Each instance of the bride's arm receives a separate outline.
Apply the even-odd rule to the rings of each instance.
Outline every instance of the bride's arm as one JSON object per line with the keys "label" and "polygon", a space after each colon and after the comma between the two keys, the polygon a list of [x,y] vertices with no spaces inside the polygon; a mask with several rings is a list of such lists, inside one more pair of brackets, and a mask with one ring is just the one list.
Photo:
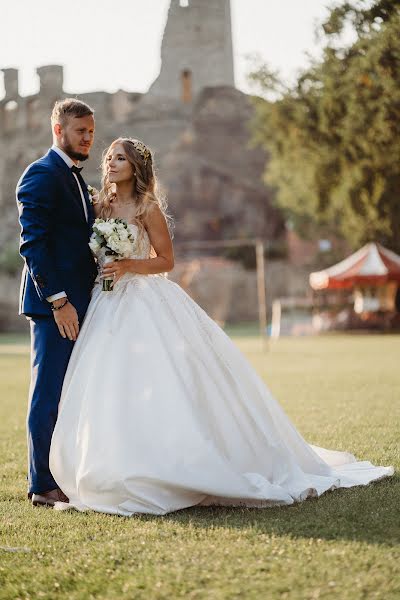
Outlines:
{"label": "bride's arm", "polygon": [[174,266],[174,256],[172,243],[165,218],[158,206],[155,205],[151,210],[145,222],[145,226],[152,246],[157,256],[153,258],[145,259],[124,259],[108,263],[103,267],[102,277],[112,276],[115,272],[115,283],[124,273],[153,274],[164,273],[172,270]]}
{"label": "bride's arm", "polygon": [[145,225],[149,238],[151,244],[157,256],[153,258],[145,259],[131,259],[131,272],[143,274],[154,274],[172,271],[174,264],[174,256],[173,247],[166,221],[164,216],[158,206],[154,205],[146,218]]}

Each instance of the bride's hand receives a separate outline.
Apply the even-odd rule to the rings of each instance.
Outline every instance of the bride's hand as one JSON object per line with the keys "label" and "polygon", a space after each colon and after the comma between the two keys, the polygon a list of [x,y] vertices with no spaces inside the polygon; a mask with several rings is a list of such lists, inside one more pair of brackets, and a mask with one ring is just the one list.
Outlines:
{"label": "bride's hand", "polygon": [[133,259],[121,259],[106,263],[103,267],[102,271],[101,278],[113,278],[114,284],[125,274],[132,271],[132,267]]}

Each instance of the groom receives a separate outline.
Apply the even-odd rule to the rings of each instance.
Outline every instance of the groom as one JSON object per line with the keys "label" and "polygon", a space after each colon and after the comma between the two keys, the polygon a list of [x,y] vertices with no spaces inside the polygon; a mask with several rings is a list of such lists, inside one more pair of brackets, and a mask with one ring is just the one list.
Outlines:
{"label": "groom", "polygon": [[34,505],[54,505],[55,501],[69,501],[58,487],[49,470],[49,454],[51,439],[56,420],[63,381],[71,353],[90,300],[90,295],[96,272],[96,267],[88,246],[93,216],[88,191],[77,165],[88,158],[94,137],[94,111],[85,103],[74,98],[56,102],[51,117],[53,145],[46,155],[29,165],[18,183],[16,193],[21,228],[20,253],[25,263],[22,275],[19,313],[29,318],[31,334],[31,378],[27,424],[29,472],[29,497]]}

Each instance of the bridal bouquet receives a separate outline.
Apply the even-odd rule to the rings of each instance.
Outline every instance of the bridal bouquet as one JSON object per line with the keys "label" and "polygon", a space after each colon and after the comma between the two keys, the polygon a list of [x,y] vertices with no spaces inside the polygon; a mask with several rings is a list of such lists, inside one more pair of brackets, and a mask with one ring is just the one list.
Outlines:
{"label": "bridal bouquet", "polygon": [[[109,262],[121,258],[130,258],[135,242],[134,237],[125,220],[120,218],[112,219],[114,218],[104,220],[99,218],[94,221],[92,234],[89,242],[89,246],[93,253],[97,256],[101,249],[104,248],[105,262]],[[113,287],[113,279],[107,278],[102,280],[103,282],[102,287],[103,291],[111,291]]]}

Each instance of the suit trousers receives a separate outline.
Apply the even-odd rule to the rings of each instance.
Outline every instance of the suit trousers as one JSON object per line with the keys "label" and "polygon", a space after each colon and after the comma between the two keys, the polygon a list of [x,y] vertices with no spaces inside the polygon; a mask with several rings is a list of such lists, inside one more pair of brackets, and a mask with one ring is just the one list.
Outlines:
{"label": "suit trousers", "polygon": [[63,382],[74,343],[67,338],[63,339],[52,316],[34,316],[29,318],[31,334],[31,380],[29,394],[29,402],[27,420],[28,452],[28,470],[29,494],[45,492],[58,487],[49,469],[49,455],[51,440],[57,417]]}

